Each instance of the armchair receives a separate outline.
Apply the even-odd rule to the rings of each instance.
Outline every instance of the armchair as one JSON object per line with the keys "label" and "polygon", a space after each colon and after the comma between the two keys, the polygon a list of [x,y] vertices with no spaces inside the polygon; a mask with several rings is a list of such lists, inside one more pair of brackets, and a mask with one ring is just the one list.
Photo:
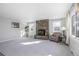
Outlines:
{"label": "armchair", "polygon": [[57,42],[60,42],[62,40],[61,35],[61,33],[59,32],[54,32],[50,37],[50,39],[49,40]]}

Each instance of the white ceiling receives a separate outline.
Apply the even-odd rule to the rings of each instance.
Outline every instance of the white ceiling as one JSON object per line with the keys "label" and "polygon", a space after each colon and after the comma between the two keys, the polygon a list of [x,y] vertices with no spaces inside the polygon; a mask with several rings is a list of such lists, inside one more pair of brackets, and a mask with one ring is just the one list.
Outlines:
{"label": "white ceiling", "polygon": [[65,3],[7,3],[1,4],[0,2],[0,16],[14,19],[17,19],[23,22],[27,22],[41,19],[56,19],[65,17],[67,13],[71,6],[71,4],[67,3],[69,4]]}

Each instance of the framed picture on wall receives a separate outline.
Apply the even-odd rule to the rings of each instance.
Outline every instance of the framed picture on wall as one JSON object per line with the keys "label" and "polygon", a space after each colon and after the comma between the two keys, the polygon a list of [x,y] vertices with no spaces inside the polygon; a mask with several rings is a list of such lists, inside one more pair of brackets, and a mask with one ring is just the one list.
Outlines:
{"label": "framed picture on wall", "polygon": [[19,28],[20,27],[19,22],[12,22],[11,25],[12,28]]}
{"label": "framed picture on wall", "polygon": [[60,27],[56,27],[55,26],[54,31],[60,31]]}

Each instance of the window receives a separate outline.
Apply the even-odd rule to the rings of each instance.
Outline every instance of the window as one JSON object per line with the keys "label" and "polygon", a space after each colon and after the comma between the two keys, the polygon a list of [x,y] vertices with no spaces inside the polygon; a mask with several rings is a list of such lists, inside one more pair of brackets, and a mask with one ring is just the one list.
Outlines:
{"label": "window", "polygon": [[73,15],[72,18],[72,35],[75,35],[76,37],[76,15]]}
{"label": "window", "polygon": [[72,16],[72,35],[76,35],[74,36],[79,37],[79,16],[78,18],[79,15],[76,11],[75,15]]}
{"label": "window", "polygon": [[76,22],[76,36],[79,37],[79,14],[77,12],[77,16],[76,19],[77,17]]}

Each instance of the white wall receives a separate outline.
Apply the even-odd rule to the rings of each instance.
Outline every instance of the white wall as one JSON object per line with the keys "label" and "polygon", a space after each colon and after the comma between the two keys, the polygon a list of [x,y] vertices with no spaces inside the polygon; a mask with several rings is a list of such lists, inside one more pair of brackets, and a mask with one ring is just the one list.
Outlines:
{"label": "white wall", "polygon": [[32,22],[34,23],[30,23],[29,26],[29,36],[30,38],[34,38],[34,35],[36,35],[36,22]]}
{"label": "white wall", "polygon": [[[61,29],[62,20],[65,20],[63,19],[54,19],[56,20],[52,19],[50,20],[49,21],[49,35],[50,35],[54,34],[52,33],[55,32],[54,28],[56,27],[60,27],[60,31]],[[60,25],[56,25],[57,22],[61,24]]]}
{"label": "white wall", "polygon": [[66,36],[67,34],[66,40],[66,44],[70,45],[68,44],[70,44],[70,40],[71,30],[71,19],[68,14],[68,17],[67,17],[65,22],[66,26]]}
{"label": "white wall", "polygon": [[72,26],[71,28],[72,24],[71,26],[72,22],[72,16],[74,15],[75,11],[76,8],[74,6],[71,10],[70,15],[68,17],[68,22],[71,24],[67,25],[68,31],[70,33],[68,33],[70,37],[68,38],[70,38],[69,42],[70,40],[69,44],[70,48],[74,55],[79,56],[79,38],[76,37],[72,35]]}
{"label": "white wall", "polygon": [[0,42],[3,41],[11,40],[16,39],[18,39],[20,36],[20,29],[15,28],[11,28],[11,22],[19,22],[19,21],[15,19],[11,19],[3,18],[1,16],[0,21]]}
{"label": "white wall", "polygon": [[52,35],[53,31],[53,21],[51,20],[49,20],[49,35]]}

